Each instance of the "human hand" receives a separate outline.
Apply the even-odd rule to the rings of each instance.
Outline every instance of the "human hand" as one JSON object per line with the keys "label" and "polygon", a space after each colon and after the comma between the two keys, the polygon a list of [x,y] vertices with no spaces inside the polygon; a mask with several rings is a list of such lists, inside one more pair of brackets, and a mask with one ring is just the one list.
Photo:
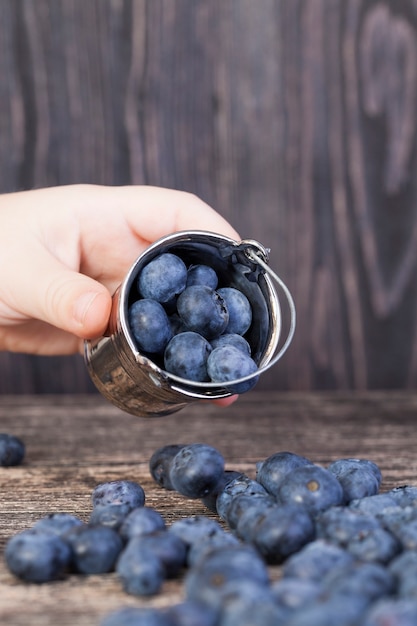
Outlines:
{"label": "human hand", "polygon": [[0,195],[0,350],[48,355],[69,354],[81,351],[84,340],[101,336],[107,327],[111,308],[111,296],[139,254],[150,244],[164,235],[183,230],[207,230],[238,239],[238,234],[222,217],[196,196],[184,192],[148,186],[110,187],[83,185],[73,185]]}

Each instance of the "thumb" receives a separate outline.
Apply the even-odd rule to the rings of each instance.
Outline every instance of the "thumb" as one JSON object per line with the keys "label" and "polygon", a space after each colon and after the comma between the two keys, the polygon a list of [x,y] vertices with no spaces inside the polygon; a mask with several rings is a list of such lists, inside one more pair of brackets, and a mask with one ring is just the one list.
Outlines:
{"label": "thumb", "polygon": [[111,307],[111,296],[107,289],[100,283],[87,276],[81,274],[68,268],[43,249],[41,254],[31,258],[32,262],[30,269],[26,268],[19,284],[13,285],[13,291],[16,308],[27,317],[41,320],[84,339],[96,337],[104,333],[108,323]]}

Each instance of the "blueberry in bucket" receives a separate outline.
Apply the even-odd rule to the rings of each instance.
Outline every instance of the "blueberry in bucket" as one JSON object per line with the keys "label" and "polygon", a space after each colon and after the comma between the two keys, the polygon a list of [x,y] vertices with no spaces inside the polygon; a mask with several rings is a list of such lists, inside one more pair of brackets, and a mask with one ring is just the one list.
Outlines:
{"label": "blueberry in bucket", "polygon": [[209,340],[222,334],[225,330],[229,321],[229,314],[224,299],[220,296],[218,292],[205,285],[195,285],[186,288],[178,298],[177,305],[177,309],[180,316],[184,323],[189,329],[202,335]]}
{"label": "blueberry in bucket", "polygon": [[136,300],[131,306],[128,315],[131,329],[139,348],[145,352],[157,354],[162,353],[172,336],[172,330],[170,321],[166,312],[162,305],[155,300],[148,299]]}
{"label": "blueberry in bucket", "polygon": [[196,381],[208,381],[207,366],[207,361],[208,357],[211,352],[211,347],[208,341],[202,336],[196,332],[188,331],[174,336],[168,344],[165,351],[164,358],[165,369],[171,373],[186,379]]}
{"label": "blueberry in bucket", "polygon": [[[214,349],[210,354],[207,360],[207,370],[211,380],[215,382],[226,383],[253,374],[257,371],[258,367],[256,363],[251,357],[232,345],[226,345]],[[258,375],[246,381],[229,386],[229,389],[234,393],[243,393],[253,388],[258,380]]]}
{"label": "blueberry in bucket", "polygon": [[224,300],[229,314],[229,321],[225,332],[230,333],[235,333],[239,335],[244,335],[248,330],[252,322],[252,309],[248,298],[240,290],[230,287],[219,288],[217,292]]}
{"label": "blueberry in bucket", "polygon": [[170,301],[183,291],[186,285],[187,277],[187,267],[180,257],[171,253],[164,253],[157,256],[144,267],[139,275],[137,283],[139,292],[142,297],[156,300],[161,303],[166,303]]}

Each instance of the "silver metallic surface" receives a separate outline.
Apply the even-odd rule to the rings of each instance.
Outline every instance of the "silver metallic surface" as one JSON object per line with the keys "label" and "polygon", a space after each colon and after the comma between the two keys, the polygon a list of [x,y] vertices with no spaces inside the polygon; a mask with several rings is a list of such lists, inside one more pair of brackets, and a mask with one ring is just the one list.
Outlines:
{"label": "silver metallic surface", "polygon": [[[139,352],[128,324],[128,308],[134,298],[136,281],[141,269],[156,256],[167,251],[181,256],[186,263],[204,263],[214,268],[218,274],[221,283],[242,290],[252,305],[253,319],[251,327],[246,336],[252,348],[252,356],[259,367],[257,375],[278,359],[274,355],[277,349],[281,331],[281,312],[278,297],[269,275],[268,264],[269,251],[256,241],[248,240],[238,242],[220,235],[203,231],[183,231],[160,239],[149,247],[138,257],[114,295],[109,325],[105,337],[85,342],[85,361],[92,380],[102,395],[119,408],[134,415],[148,417],[165,415],[179,410],[189,403],[202,399],[218,399],[233,395],[229,389],[216,383],[197,383],[171,375],[147,357]],[[295,311],[292,299],[285,285],[278,279],[290,307],[292,324],[285,345],[285,350],[291,340],[295,323]],[[271,271],[274,280],[279,278]],[[254,375],[239,380],[246,380]]]}

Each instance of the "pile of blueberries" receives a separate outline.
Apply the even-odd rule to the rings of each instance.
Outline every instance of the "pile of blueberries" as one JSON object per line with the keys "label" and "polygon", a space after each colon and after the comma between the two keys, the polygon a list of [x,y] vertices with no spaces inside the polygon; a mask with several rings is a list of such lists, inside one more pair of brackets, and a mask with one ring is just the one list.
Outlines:
{"label": "pile of blueberries", "polygon": [[[6,545],[5,558],[10,571],[24,581],[42,583],[62,578],[66,573],[101,574],[114,571],[127,594],[148,598],[162,591],[165,580],[175,577],[184,579],[184,600],[173,606],[164,608],[123,607],[106,616],[100,626],[340,626],[408,626],[417,624],[417,487],[402,486],[380,493],[381,473],[376,463],[362,459],[339,459],[324,467],[294,453],[281,450],[256,464],[256,478],[225,468],[224,458],[218,450],[204,443],[166,445],[155,451],[149,462],[150,475],[160,487],[202,502],[209,512],[179,519],[168,525],[156,509],[146,506],[144,489],[137,483],[126,479],[99,484],[92,493],[92,511],[88,523],[68,513],[55,513],[41,519],[30,528],[12,537]],[[281,564],[281,579],[272,581],[268,565]]]}
{"label": "pile of blueberries", "polygon": [[[251,347],[245,336],[252,323],[252,309],[249,300],[241,290],[230,286],[219,286],[219,279],[215,269],[205,264],[187,264],[176,254],[167,252],[158,255],[144,266],[137,278],[135,287],[138,298],[129,304],[128,323],[139,350],[168,372],[184,379],[199,382],[213,382],[226,383],[255,373],[258,368],[251,355]],[[257,383],[257,375],[249,380],[230,386],[232,392],[241,394],[252,388]]]}

